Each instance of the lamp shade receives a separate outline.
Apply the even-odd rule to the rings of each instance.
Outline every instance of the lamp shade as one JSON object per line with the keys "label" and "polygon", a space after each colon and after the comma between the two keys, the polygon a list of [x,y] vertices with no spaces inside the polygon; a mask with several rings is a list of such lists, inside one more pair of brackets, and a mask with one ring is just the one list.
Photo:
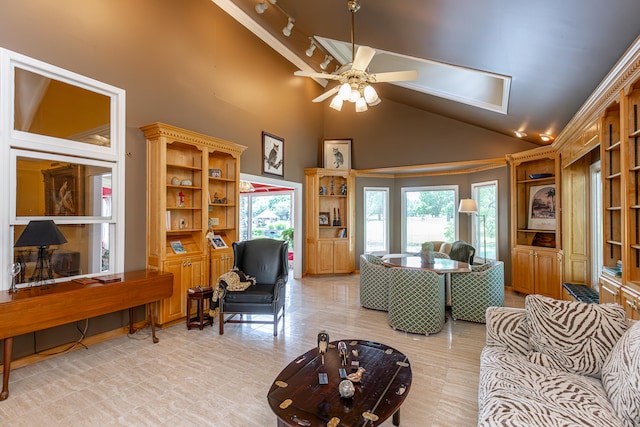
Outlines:
{"label": "lamp shade", "polygon": [[478,207],[476,201],[473,199],[461,199],[458,211],[460,213],[465,213],[469,214],[478,212]]}
{"label": "lamp shade", "polygon": [[13,247],[22,247],[35,246],[39,247],[43,246],[56,245],[67,243],[66,239],[53,220],[31,220]]}

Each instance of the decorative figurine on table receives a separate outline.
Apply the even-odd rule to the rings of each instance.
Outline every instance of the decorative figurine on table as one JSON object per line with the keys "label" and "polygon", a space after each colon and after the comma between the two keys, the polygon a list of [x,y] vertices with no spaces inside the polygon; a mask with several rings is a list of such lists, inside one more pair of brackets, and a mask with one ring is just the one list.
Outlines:
{"label": "decorative figurine on table", "polygon": [[351,398],[354,396],[355,390],[354,384],[350,380],[346,379],[340,382],[339,387],[339,392],[341,397],[346,398]]}
{"label": "decorative figurine on table", "polygon": [[16,285],[16,276],[21,272],[22,268],[21,262],[17,262],[10,265],[9,269],[9,273],[11,277],[11,287],[9,290],[9,292],[13,293],[17,292],[18,289]]}
{"label": "decorative figurine on table", "polygon": [[351,382],[358,383],[361,381],[363,373],[366,372],[364,368],[360,367],[356,372],[352,373],[347,376],[347,379],[351,381]]}
{"label": "decorative figurine on table", "polygon": [[342,365],[345,366],[347,365],[348,351],[346,343],[342,341],[341,340],[338,344],[338,350],[341,360]]}
{"label": "decorative figurine on table", "polygon": [[329,336],[327,332],[323,330],[323,331],[319,332],[318,335],[318,350],[321,356],[322,360],[322,364],[324,364],[324,355],[326,352],[328,348],[329,342]]}

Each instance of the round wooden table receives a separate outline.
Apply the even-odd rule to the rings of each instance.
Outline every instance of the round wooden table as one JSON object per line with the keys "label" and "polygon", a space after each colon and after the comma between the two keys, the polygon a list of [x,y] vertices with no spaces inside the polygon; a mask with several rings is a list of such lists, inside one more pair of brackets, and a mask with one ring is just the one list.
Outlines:
{"label": "round wooden table", "polygon": [[[276,378],[267,395],[269,404],[278,418],[277,426],[338,427],[377,426],[393,415],[393,425],[400,426],[400,407],[409,392],[412,379],[411,367],[407,357],[400,352],[386,345],[370,341],[356,340],[342,340],[347,344],[348,352],[347,365],[343,365],[337,347],[338,341],[331,342],[323,359],[316,347],[293,360]],[[358,366],[365,369],[360,383],[355,383],[355,395],[347,399],[341,397],[338,390],[338,384],[342,381],[340,369],[344,368],[347,374],[357,371]],[[320,384],[319,377],[323,373],[327,373],[327,385]],[[357,357],[353,351],[357,351]]]}

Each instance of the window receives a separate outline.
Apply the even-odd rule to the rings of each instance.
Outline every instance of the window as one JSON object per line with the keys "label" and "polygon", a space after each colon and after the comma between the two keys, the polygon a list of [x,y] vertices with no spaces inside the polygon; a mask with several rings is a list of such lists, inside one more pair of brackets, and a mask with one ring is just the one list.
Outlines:
{"label": "window", "polygon": [[364,187],[364,253],[389,253],[389,189],[382,187]]}
{"label": "window", "polygon": [[473,244],[476,249],[476,259],[480,258],[484,260],[497,260],[498,252],[497,253],[498,232],[497,223],[498,189],[498,185],[497,181],[489,181],[485,182],[472,184],[472,197],[476,200],[478,207],[478,214],[473,216]]}
{"label": "window", "polygon": [[403,252],[414,253],[420,251],[422,243],[426,241],[452,241],[457,240],[458,228],[456,211],[458,198],[458,186],[438,186],[435,187],[402,188],[402,226],[403,230],[402,245]]}
{"label": "window", "polygon": [[[11,232],[3,234],[0,255],[3,271],[17,271],[16,283],[35,283],[41,281],[63,281],[75,276],[124,271],[124,170],[125,94],[122,90],[4,49],[0,49],[0,74],[8,76],[5,87],[0,88],[0,102],[7,113],[0,118],[0,129],[4,129],[2,161],[7,167],[7,178],[0,183],[0,194],[6,194],[8,202],[0,207],[0,220]],[[13,247],[31,220],[53,220],[68,243],[48,246],[43,258],[38,247]],[[0,288],[7,289],[11,283],[3,281]],[[46,269],[46,274],[34,274]],[[45,265],[38,265],[41,258]]]}
{"label": "window", "polygon": [[[240,214],[240,241],[263,237],[277,239],[284,239],[282,232],[293,227],[292,222],[293,204],[293,191],[280,191],[269,193],[270,192],[241,193]],[[291,242],[289,250],[293,250]]]}

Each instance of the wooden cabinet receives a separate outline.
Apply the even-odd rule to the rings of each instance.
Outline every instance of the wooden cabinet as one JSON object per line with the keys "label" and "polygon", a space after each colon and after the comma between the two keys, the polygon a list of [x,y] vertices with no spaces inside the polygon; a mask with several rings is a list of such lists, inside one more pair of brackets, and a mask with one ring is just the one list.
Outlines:
{"label": "wooden cabinet", "polygon": [[562,260],[560,232],[561,223],[559,202],[560,198],[559,177],[559,163],[556,151],[551,147],[540,148],[508,156],[511,174],[511,235],[513,244],[512,259],[512,287],[516,291],[528,294],[536,293],[555,298],[561,298],[562,292]]}
{"label": "wooden cabinet", "polygon": [[561,298],[562,284],[562,253],[556,250],[547,250],[540,248],[535,249],[529,248],[514,248],[512,253],[513,273],[512,286],[514,291],[529,294],[537,293],[555,298]]}
{"label": "wooden cabinet", "polygon": [[620,304],[620,297],[621,283],[619,279],[612,276],[604,272],[599,279],[599,295],[600,303],[616,303]]}
{"label": "wooden cabinet", "polygon": [[[157,321],[161,325],[183,320],[186,315],[186,294],[189,287],[206,286],[210,284],[209,255],[215,253],[218,259],[223,254],[232,256],[230,244],[238,239],[239,163],[244,147],[236,144],[161,123],[154,123],[141,128],[147,140],[147,268],[173,272],[174,276],[173,296],[161,302]],[[212,249],[207,238],[208,231],[214,233],[228,247],[220,249]]]}
{"label": "wooden cabinet", "polygon": [[225,250],[223,249],[218,249],[210,248],[210,281],[212,285],[216,283],[217,279],[223,274],[231,270],[233,266],[233,252],[231,248]]}
{"label": "wooden cabinet", "polygon": [[355,215],[355,177],[352,172],[317,168],[309,168],[305,170],[306,180],[306,273],[314,274],[351,273],[355,268],[355,245],[354,241]]}

